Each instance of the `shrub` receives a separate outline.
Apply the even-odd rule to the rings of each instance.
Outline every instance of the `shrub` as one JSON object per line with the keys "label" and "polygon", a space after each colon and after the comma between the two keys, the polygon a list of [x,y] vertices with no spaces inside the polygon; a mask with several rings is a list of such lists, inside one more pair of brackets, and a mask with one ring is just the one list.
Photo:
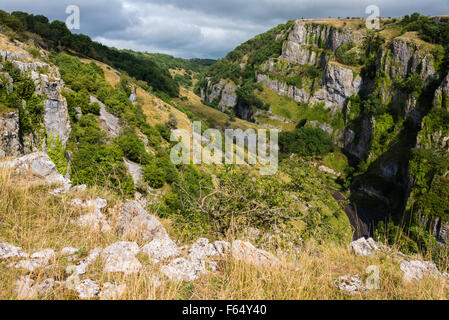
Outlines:
{"label": "shrub", "polygon": [[148,164],[150,160],[150,156],[146,151],[145,147],[142,141],[134,134],[128,134],[118,138],[118,144],[122,150],[126,158],[134,162],[142,164]]}
{"label": "shrub", "polygon": [[152,163],[152,164],[145,166],[143,170],[143,177],[146,182],[153,188],[154,188],[158,189],[163,187],[165,180],[165,173],[162,168],[157,167],[155,163]]}
{"label": "shrub", "polygon": [[333,150],[333,143],[330,135],[326,132],[319,128],[307,127],[302,127],[292,132],[285,132],[281,133],[279,141],[281,152],[288,153],[295,153],[301,156],[313,156],[325,154]]}

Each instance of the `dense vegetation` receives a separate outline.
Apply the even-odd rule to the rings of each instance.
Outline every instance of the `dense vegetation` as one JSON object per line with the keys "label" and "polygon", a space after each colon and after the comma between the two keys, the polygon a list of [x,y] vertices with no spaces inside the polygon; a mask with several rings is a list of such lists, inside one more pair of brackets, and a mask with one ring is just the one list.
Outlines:
{"label": "dense vegetation", "polygon": [[59,52],[66,50],[72,51],[84,56],[92,58],[101,61],[114,67],[125,71],[136,79],[145,81],[152,87],[154,91],[161,91],[173,96],[178,96],[179,92],[178,84],[174,80],[166,68],[162,68],[146,56],[129,51],[110,48],[92,40],[88,36],[81,34],[72,34],[64,23],[56,20],[50,23],[46,16],[29,14],[22,12],[14,12],[10,15],[2,10],[0,13],[0,23],[10,28],[19,34],[24,39],[26,39],[25,31],[41,36],[37,40],[41,46],[49,50],[55,50]]}

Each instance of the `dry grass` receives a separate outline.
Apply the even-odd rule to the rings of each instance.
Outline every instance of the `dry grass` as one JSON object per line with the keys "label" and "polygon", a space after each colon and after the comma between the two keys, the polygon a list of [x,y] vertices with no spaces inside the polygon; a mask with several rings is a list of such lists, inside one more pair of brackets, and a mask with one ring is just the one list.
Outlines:
{"label": "dry grass", "polygon": [[115,87],[120,81],[120,72],[112,68],[108,65],[93,59],[80,58],[80,61],[84,63],[89,63],[93,62],[103,70],[105,75],[105,80],[110,84]]}
{"label": "dry grass", "polygon": [[191,91],[185,88],[181,87],[181,96],[186,97],[188,101],[184,101],[180,99],[177,99],[176,102],[190,110],[193,113],[204,121],[208,122],[210,124],[214,127],[219,128],[225,128],[229,124],[229,128],[236,129],[241,128],[239,129],[245,130],[251,128],[257,129],[259,127],[254,124],[244,120],[237,118],[233,119],[233,121],[230,121],[229,116],[219,110],[213,108],[206,105],[202,103],[201,98]]}
{"label": "dry grass", "polygon": [[[328,245],[324,246],[310,243],[302,249],[299,257],[291,255],[280,256],[283,262],[281,266],[269,268],[255,267],[229,258],[217,259],[218,271],[209,273],[194,282],[173,282],[166,280],[160,271],[160,265],[155,264],[145,256],[137,256],[145,268],[138,275],[106,274],[102,272],[104,262],[100,258],[90,267],[88,273],[82,278],[90,278],[99,283],[111,282],[119,284],[125,283],[128,287],[122,299],[204,299],[208,300],[223,299],[402,299],[449,299],[449,285],[438,279],[430,278],[410,283],[403,282],[397,259],[392,255],[379,254],[375,257],[357,257],[344,247]],[[115,234],[102,234],[88,231],[75,226],[69,221],[81,213],[77,210],[72,208],[67,203],[74,197],[89,199],[100,195],[108,200],[109,207],[108,214],[110,219],[114,217],[114,208],[118,202],[117,197],[99,189],[90,189],[84,192],[57,197],[49,195],[50,186],[43,186],[38,178],[31,176],[16,176],[9,171],[0,170],[0,242],[4,241],[21,247],[27,252],[31,253],[44,248],[51,248],[56,251],[67,246],[79,247],[86,253],[96,247],[103,247],[120,240]],[[381,271],[381,289],[370,291],[366,294],[350,295],[340,291],[332,284],[339,276],[347,274],[363,274],[369,265],[378,265]],[[24,271],[8,267],[9,261],[0,261],[0,299],[17,299],[14,289],[16,280],[25,275]],[[57,257],[50,263],[54,266],[47,270],[39,270],[30,275],[38,282],[50,277],[63,282],[67,276],[64,272],[66,266],[70,264],[64,257]],[[75,293],[67,289],[62,285],[56,285],[51,295],[39,299],[77,299]],[[158,287],[153,280],[156,276],[163,281]]]}

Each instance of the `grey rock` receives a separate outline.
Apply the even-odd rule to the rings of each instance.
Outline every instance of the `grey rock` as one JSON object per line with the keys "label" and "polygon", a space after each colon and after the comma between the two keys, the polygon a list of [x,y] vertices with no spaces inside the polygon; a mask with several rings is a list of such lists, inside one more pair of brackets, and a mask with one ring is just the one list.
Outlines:
{"label": "grey rock", "polygon": [[80,275],[84,275],[87,271],[87,269],[91,264],[95,262],[102,252],[102,248],[94,248],[85,259],[81,261],[78,265],[72,265],[66,268],[66,273],[76,277]]}
{"label": "grey rock", "polygon": [[92,280],[88,279],[81,281],[77,287],[75,289],[78,293],[79,298],[84,300],[93,299],[97,297],[99,292],[99,287],[97,283]]}
{"label": "grey rock", "polygon": [[102,255],[105,260],[104,273],[112,273],[121,272],[126,274],[130,274],[137,273],[141,270],[142,266],[138,259],[134,256],[140,252],[138,245],[134,242],[120,242],[113,244],[103,250]]}
{"label": "grey rock", "polygon": [[46,279],[39,284],[38,287],[37,291],[39,296],[48,296],[53,290],[55,283],[54,279],[53,278],[49,278],[47,279]]}
{"label": "grey rock", "polygon": [[363,285],[361,276],[359,275],[354,276],[346,275],[344,276],[339,277],[339,279],[334,282],[334,285],[339,289],[343,291],[347,292],[351,294],[360,294],[365,292],[369,290]]}
{"label": "grey rock", "polygon": [[43,117],[46,130],[51,134],[54,140],[60,139],[63,145],[65,146],[70,136],[71,130],[70,120],[68,110],[67,102],[65,98],[62,94],[62,90],[64,87],[64,82],[60,79],[50,80],[49,76],[44,74],[40,74],[38,79],[35,80],[36,84],[36,93],[46,97],[44,104],[45,107]]}
{"label": "grey rock", "polygon": [[99,231],[104,233],[113,231],[109,223],[106,218],[102,213],[101,210],[107,206],[107,202],[105,199],[97,198],[95,200],[91,200],[83,201],[79,199],[74,199],[71,201],[71,205],[76,207],[83,208],[88,208],[90,209],[89,213],[79,216],[76,221],[76,224],[81,227],[90,229],[94,231]]}
{"label": "grey rock", "polygon": [[375,241],[371,238],[368,239],[362,238],[361,239],[354,241],[350,243],[349,248],[358,256],[372,256],[374,255],[374,251],[378,251],[380,250],[378,246]]}
{"label": "grey rock", "polygon": [[204,261],[194,260],[194,261],[183,258],[177,258],[167,265],[161,268],[161,270],[170,280],[179,281],[193,281],[199,278],[203,274],[207,272]]}
{"label": "grey rock", "polygon": [[16,52],[4,50],[0,50],[0,57],[5,61],[24,60],[28,58],[27,54],[22,52]]}
{"label": "grey rock", "polygon": [[247,263],[256,265],[261,266],[274,266],[280,264],[280,260],[272,254],[264,250],[258,249],[248,242],[244,242],[240,240],[236,240],[232,242],[231,249],[231,253],[234,259],[243,261]]}
{"label": "grey rock", "polygon": [[6,259],[18,257],[23,258],[27,258],[29,254],[23,253],[22,248],[13,246],[7,243],[3,242],[4,243],[0,243],[0,259]]}
{"label": "grey rock", "polygon": [[214,245],[210,243],[208,239],[204,238],[200,238],[199,240],[192,245],[189,251],[189,255],[190,259],[195,260],[200,260],[213,256],[219,255],[219,253],[216,249]]}
{"label": "grey rock", "polygon": [[118,136],[121,129],[121,127],[119,123],[119,119],[108,111],[107,111],[106,107],[101,101],[96,98],[92,96],[90,96],[90,103],[98,103],[100,106],[100,126],[108,135],[113,136]]}
{"label": "grey rock", "polygon": [[60,184],[70,186],[70,181],[59,174],[56,167],[47,154],[39,152],[26,155],[22,157],[9,161],[0,162],[0,168],[11,168],[15,169],[20,172],[25,171],[29,171],[32,173],[42,177],[50,184]]}
{"label": "grey rock", "polygon": [[144,241],[151,241],[154,239],[169,239],[168,235],[165,229],[159,221],[155,217],[148,214],[138,202],[134,201],[130,201],[123,206],[121,219],[118,227],[118,231],[126,239],[130,238],[134,240],[140,239]]}
{"label": "grey rock", "polygon": [[18,299],[25,300],[35,299],[37,296],[37,289],[34,284],[34,280],[32,280],[30,276],[23,276],[18,280],[16,281],[15,286],[15,291],[17,294]]}
{"label": "grey rock", "polygon": [[126,284],[116,285],[108,282],[103,285],[103,290],[99,293],[100,300],[116,300],[120,298],[124,295],[126,288]]}
{"label": "grey rock", "polygon": [[441,275],[438,270],[434,262],[429,261],[407,260],[403,260],[401,263],[400,268],[404,273],[403,277],[405,281],[420,280],[427,276],[439,276]]}
{"label": "grey rock", "polygon": [[175,257],[180,255],[180,252],[176,244],[170,239],[155,239],[143,247],[140,251],[148,255],[152,258],[158,261],[164,260],[170,258]]}
{"label": "grey rock", "polygon": [[135,163],[124,158],[123,160],[128,172],[131,176],[133,179],[135,186],[143,180],[143,170],[141,165]]}
{"label": "grey rock", "polygon": [[68,256],[76,254],[79,250],[79,248],[71,247],[66,247],[61,250],[60,254],[64,256]]}
{"label": "grey rock", "polygon": [[12,156],[16,157],[20,155],[20,148],[21,148],[19,136],[19,115],[17,111],[13,111],[15,112],[10,112],[0,115],[0,158]]}
{"label": "grey rock", "polygon": [[223,256],[229,252],[231,248],[231,244],[229,242],[225,241],[215,241],[214,244],[215,248],[219,255]]}
{"label": "grey rock", "polygon": [[128,99],[129,99],[129,101],[133,104],[137,103],[137,97],[136,88],[134,87],[131,94]]}
{"label": "grey rock", "polygon": [[55,256],[55,254],[54,250],[50,249],[46,249],[35,253],[30,256],[30,259],[26,260],[22,260],[11,266],[13,266],[18,269],[24,269],[30,271],[28,272],[32,272],[36,270],[44,267],[48,265],[49,261]]}

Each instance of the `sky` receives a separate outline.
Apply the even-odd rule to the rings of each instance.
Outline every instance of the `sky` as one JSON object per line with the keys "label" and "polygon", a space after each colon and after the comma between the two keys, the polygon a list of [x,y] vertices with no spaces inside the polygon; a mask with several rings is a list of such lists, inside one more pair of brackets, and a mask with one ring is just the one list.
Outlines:
{"label": "sky", "polygon": [[53,20],[65,21],[69,15],[65,13],[68,5],[77,5],[80,10],[80,29],[72,31],[89,35],[94,40],[121,49],[130,49],[141,51],[166,53],[177,57],[190,58],[221,58],[240,44],[253,37],[289,20],[301,18],[354,17],[368,17],[364,10],[370,5],[379,6],[381,17],[399,17],[416,12],[427,15],[436,15],[449,14],[449,0],[346,0],[342,1],[330,0],[163,0],[7,0],[1,0],[0,9],[10,12],[15,11],[22,11],[35,14],[42,14]]}

